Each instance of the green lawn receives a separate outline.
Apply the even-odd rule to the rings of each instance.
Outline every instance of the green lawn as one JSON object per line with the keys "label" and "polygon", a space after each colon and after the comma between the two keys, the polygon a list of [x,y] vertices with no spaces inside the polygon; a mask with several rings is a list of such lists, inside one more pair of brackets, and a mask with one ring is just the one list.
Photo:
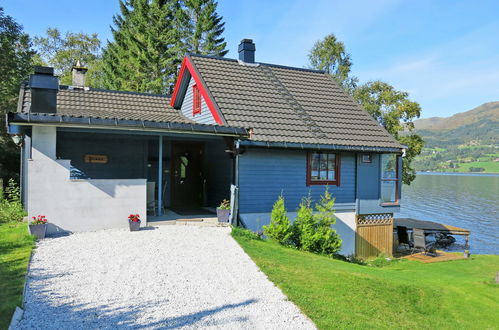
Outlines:
{"label": "green lawn", "polygon": [[499,162],[490,161],[486,161],[484,162],[480,161],[480,162],[461,163],[457,164],[460,166],[456,170],[456,171],[461,172],[469,172],[469,168],[472,167],[478,168],[482,168],[486,169],[484,173],[499,173]]}
{"label": "green lawn", "polygon": [[1,223],[0,226],[0,329],[7,329],[16,306],[20,306],[29,257],[34,244],[34,238],[27,233],[27,223],[21,223],[13,222],[11,223]]}
{"label": "green lawn", "polygon": [[296,304],[322,329],[338,328],[359,329],[369,328],[460,329],[499,329],[499,285],[494,284],[495,273],[499,271],[499,255],[475,256],[471,259],[427,264],[405,260],[394,262],[380,268],[360,265],[316,255],[284,247],[272,242],[250,239],[239,234],[240,230],[235,230],[232,235],[266,275]]}

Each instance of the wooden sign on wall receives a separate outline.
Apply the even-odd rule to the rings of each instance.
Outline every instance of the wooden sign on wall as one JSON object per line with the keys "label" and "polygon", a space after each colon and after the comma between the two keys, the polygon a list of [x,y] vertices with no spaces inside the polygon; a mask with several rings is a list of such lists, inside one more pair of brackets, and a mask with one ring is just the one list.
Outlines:
{"label": "wooden sign on wall", "polygon": [[108,162],[108,156],[106,155],[100,155],[90,154],[86,154],[84,157],[85,164],[86,163],[95,163],[104,164]]}

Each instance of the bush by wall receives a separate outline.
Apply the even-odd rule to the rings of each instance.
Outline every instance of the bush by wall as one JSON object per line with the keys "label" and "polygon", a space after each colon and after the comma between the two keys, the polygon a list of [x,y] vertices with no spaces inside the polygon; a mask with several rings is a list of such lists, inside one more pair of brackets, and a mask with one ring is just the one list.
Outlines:
{"label": "bush by wall", "polygon": [[271,215],[271,220],[269,226],[263,226],[264,234],[271,239],[276,241],[281,244],[285,245],[289,244],[290,238],[292,234],[291,228],[291,224],[287,215],[284,201],[284,197],[281,195],[274,204]]}
{"label": "bush by wall", "polygon": [[19,188],[13,179],[10,179],[4,193],[0,185],[0,223],[4,222],[17,221],[22,221],[23,217],[27,215],[23,208],[21,201]]}
{"label": "bush by wall", "polygon": [[332,255],[339,251],[341,247],[341,240],[339,236],[331,226],[336,222],[334,206],[335,200],[327,187],[319,202],[315,206],[315,213],[312,207],[312,200],[310,194],[306,197],[303,197],[298,209],[295,221],[291,226],[284,205],[284,198],[281,194],[276,202],[272,211],[271,222],[269,226],[264,226],[264,234],[268,237],[284,245],[290,245],[302,250],[325,255]]}

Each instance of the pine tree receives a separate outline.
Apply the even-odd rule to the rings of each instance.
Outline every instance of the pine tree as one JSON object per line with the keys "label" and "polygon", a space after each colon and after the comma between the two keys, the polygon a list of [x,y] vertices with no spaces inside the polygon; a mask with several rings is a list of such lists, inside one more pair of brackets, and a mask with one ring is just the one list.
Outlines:
{"label": "pine tree", "polygon": [[285,245],[288,244],[292,234],[291,230],[291,226],[286,210],[284,201],[284,197],[280,195],[274,205],[271,214],[271,220],[269,226],[263,226],[264,234],[271,239],[276,241],[281,244]]}
{"label": "pine tree", "polygon": [[224,24],[221,17],[216,13],[217,3],[212,0],[120,0],[120,13],[113,17],[114,26],[110,27],[115,41],[109,42],[103,52],[101,67],[102,73],[100,79],[96,84],[104,88],[131,91],[158,93],[170,93],[176,78],[177,70],[185,53],[190,52],[210,55],[223,56],[227,53],[225,49],[226,43],[221,35],[224,30]]}
{"label": "pine tree", "polygon": [[226,43],[222,35],[225,23],[222,21],[223,17],[218,15],[216,11],[217,7],[217,2],[212,0],[185,0],[185,12],[187,16],[188,24],[184,30],[185,36],[184,41],[187,52],[206,55],[211,55],[223,57],[227,54]]}
{"label": "pine tree", "polygon": [[176,75],[177,67],[181,59],[182,48],[180,31],[176,28],[176,16],[181,9],[178,1],[164,0],[120,0],[120,14],[113,17],[114,25],[111,29],[115,41],[109,42],[103,53],[101,86],[105,88],[132,91],[158,93],[168,93]]}
{"label": "pine tree", "polygon": [[312,241],[312,237],[315,231],[315,221],[313,215],[313,210],[311,206],[312,201],[310,191],[308,197],[303,197],[300,203],[299,207],[297,211],[297,216],[293,224],[292,229],[292,241],[296,248],[306,250],[310,250],[310,245]]}
{"label": "pine tree", "polygon": [[315,207],[317,212],[314,214],[316,226],[316,230],[314,234],[314,246],[312,252],[328,255],[331,255],[340,250],[342,241],[339,236],[331,226],[336,223],[336,219],[334,215],[334,208],[335,199],[329,191],[328,187],[327,187],[319,202]]}

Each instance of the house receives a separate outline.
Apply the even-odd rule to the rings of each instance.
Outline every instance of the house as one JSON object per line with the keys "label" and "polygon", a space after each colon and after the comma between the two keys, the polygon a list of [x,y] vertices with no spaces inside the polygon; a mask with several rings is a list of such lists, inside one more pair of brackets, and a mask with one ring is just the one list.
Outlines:
{"label": "house", "polygon": [[232,220],[256,231],[269,222],[272,206],[279,194],[283,194],[292,219],[301,198],[309,194],[316,201],[327,186],[336,199],[337,229],[343,241],[342,254],[354,254],[359,237],[359,225],[385,224],[399,208],[401,192],[401,158],[404,148],[364,110],[329,76],[321,71],[255,62],[255,43],[245,38],[239,46],[239,60],[189,54],[184,58],[172,96],[96,89],[84,85],[85,68],[78,65],[73,69],[73,86],[60,86],[51,68],[38,67],[28,82],[21,87],[17,112],[7,114],[10,133],[22,137],[22,195],[29,216],[45,214],[51,223],[50,231],[83,231],[125,226],[129,213],[140,213],[144,225],[173,211],[180,216],[199,213],[202,208],[217,206],[221,200],[231,198]]}

